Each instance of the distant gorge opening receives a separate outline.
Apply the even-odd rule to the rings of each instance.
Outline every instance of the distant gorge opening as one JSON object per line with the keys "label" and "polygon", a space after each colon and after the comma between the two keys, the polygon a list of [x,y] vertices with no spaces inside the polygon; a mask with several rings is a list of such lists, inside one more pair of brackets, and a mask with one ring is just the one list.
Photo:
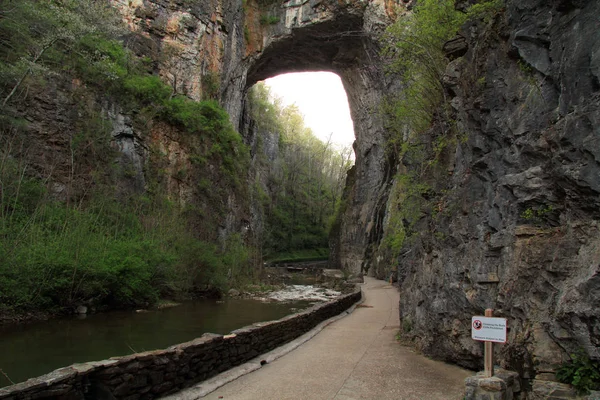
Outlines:
{"label": "distant gorge opening", "polygon": [[[279,92],[275,91],[265,82],[259,82],[249,89],[247,97],[247,108],[251,118],[254,141],[253,151],[261,162],[255,185],[259,197],[263,194],[270,202],[263,202],[263,223],[265,228],[262,237],[263,255],[268,262],[289,261],[301,259],[327,259],[329,255],[329,238],[331,222],[336,216],[348,171],[353,163],[353,151],[349,143],[344,147],[335,143],[335,138],[324,132],[319,136],[314,129],[319,129],[316,119],[312,127],[308,126],[302,109],[293,102],[294,95],[306,107],[319,102],[323,112],[320,118],[325,118],[328,106],[326,89],[338,92],[337,100],[345,114],[337,117],[346,120],[348,135],[354,137],[346,99],[338,76],[330,73],[303,74],[289,74],[271,82]],[[278,97],[280,93],[288,91],[287,98]]]}
{"label": "distant gorge opening", "polygon": [[[273,28],[279,34],[265,40],[266,46],[246,68],[246,82],[244,87],[246,102],[252,95],[252,88],[256,83],[278,75],[294,72],[326,71],[335,73],[340,77],[347,96],[356,139],[353,146],[356,163],[340,187],[339,192],[351,197],[338,203],[353,204],[341,210],[335,221],[329,224],[332,230],[328,246],[331,252],[329,259],[331,267],[343,268],[352,273],[357,273],[363,269],[370,243],[382,236],[382,219],[385,215],[372,207],[380,203],[391,177],[389,163],[385,150],[385,134],[380,117],[377,112],[386,89],[385,76],[381,67],[378,46],[373,38],[364,31],[363,8],[358,7],[349,11],[343,10],[331,14],[331,20],[316,19],[312,24],[308,17],[300,24],[291,20],[292,26],[289,30],[289,14],[285,26]],[[293,239],[281,237],[277,243],[294,243]],[[349,232],[367,232],[367,234],[349,234]],[[307,232],[302,232],[298,237],[306,237]],[[276,196],[274,202],[278,205],[279,200]],[[317,213],[316,220],[323,216]],[[351,215],[359,211],[362,215]]]}

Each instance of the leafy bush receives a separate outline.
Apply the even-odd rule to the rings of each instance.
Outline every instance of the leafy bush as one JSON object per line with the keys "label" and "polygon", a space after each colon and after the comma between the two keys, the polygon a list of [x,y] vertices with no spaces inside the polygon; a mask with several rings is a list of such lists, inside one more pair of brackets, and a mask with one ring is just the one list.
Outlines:
{"label": "leafy bush", "polygon": [[150,75],[143,76],[133,75],[124,79],[123,83],[123,87],[127,94],[131,95],[135,100],[139,101],[142,105],[161,104],[168,100],[173,90],[168,85],[164,84],[158,76]]}
{"label": "leafy bush", "polygon": [[260,20],[259,21],[261,25],[273,25],[278,24],[280,20],[278,16],[264,15],[264,14],[260,16]]}
{"label": "leafy bush", "polygon": [[201,80],[202,88],[202,98],[205,100],[210,100],[208,99],[217,100],[220,92],[220,75],[217,73],[209,73],[202,76]]}
{"label": "leafy bush", "polygon": [[[64,204],[38,198],[43,190],[28,191],[34,195],[24,204],[17,198],[3,198],[3,205],[14,204],[11,208],[4,208],[0,236],[0,312],[20,313],[33,310],[60,311],[81,303],[87,303],[99,306],[120,307],[146,306],[155,302],[161,295],[184,296],[203,284],[222,289],[232,281],[227,279],[227,270],[246,262],[243,243],[238,242],[235,252],[221,252],[216,247],[194,238],[178,210],[159,200],[125,204],[101,197],[83,210],[71,208]],[[235,253],[238,259],[231,259]]]}
{"label": "leafy bush", "polygon": [[480,3],[470,6],[467,12],[468,18],[472,20],[477,19],[482,19],[485,23],[489,23],[495,16],[500,14],[503,10],[505,6],[504,0],[491,0],[489,1],[484,1]]}
{"label": "leafy bush", "polygon": [[600,362],[591,360],[584,351],[579,352],[571,355],[571,361],[562,365],[556,372],[556,376],[559,381],[565,383],[570,384],[577,390],[579,394],[586,394],[593,390],[600,390]]}
{"label": "leafy bush", "polygon": [[[90,34],[81,38],[75,45],[77,51],[70,54],[69,62],[72,62],[73,67],[82,78],[89,82],[104,82],[112,85],[112,82],[124,79],[128,74],[129,55],[120,41],[108,39],[98,34]],[[65,56],[60,53],[59,58]]]}

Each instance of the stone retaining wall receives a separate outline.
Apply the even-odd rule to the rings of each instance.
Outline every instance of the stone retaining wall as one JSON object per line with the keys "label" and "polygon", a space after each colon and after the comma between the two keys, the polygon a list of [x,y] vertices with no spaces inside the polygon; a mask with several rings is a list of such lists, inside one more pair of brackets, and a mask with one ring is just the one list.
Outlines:
{"label": "stone retaining wall", "polygon": [[195,340],[165,349],[112,358],[108,360],[78,364],[56,370],[46,375],[31,379],[23,383],[0,389],[0,400],[55,399],[59,400],[106,399],[142,400],[157,398],[190,386],[247,361],[286,343],[304,334],[321,322],[343,312],[361,299],[361,292],[358,288],[353,292],[326,303],[319,304],[305,311],[274,321],[259,323],[234,331],[228,335],[206,334]]}
{"label": "stone retaining wall", "polygon": [[519,374],[515,372],[496,368],[493,377],[485,377],[484,373],[480,372],[475,375],[465,379],[466,390],[464,400],[511,400],[520,398],[521,388]]}
{"label": "stone retaining wall", "polygon": [[577,391],[570,385],[557,382],[534,379],[529,391],[525,392],[522,388],[519,375],[515,372],[509,371],[496,367],[495,372],[493,377],[486,378],[483,371],[465,379],[466,390],[464,400],[514,400],[518,399],[539,400],[600,400],[600,391],[592,391],[587,395],[578,395]]}

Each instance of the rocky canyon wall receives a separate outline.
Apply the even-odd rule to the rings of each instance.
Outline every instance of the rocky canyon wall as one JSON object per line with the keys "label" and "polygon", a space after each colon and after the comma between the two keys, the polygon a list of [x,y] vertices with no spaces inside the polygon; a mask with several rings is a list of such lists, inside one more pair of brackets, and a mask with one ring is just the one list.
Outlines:
{"label": "rocky canyon wall", "polygon": [[[210,79],[218,78],[218,96],[249,145],[258,137],[244,111],[245,91],[255,82],[284,72],[326,70],[340,74],[347,92],[356,131],[356,165],[349,175],[341,215],[332,238],[332,263],[356,274],[369,271],[382,277],[396,265],[402,294],[401,317],[404,330],[428,354],[474,368],[480,367],[482,346],[470,339],[468,319],[489,307],[510,320],[509,344],[497,347],[499,361],[506,367],[519,370],[524,377],[552,378],[553,368],[567,359],[567,354],[581,348],[597,360],[599,343],[598,212],[599,191],[598,138],[600,48],[597,27],[599,1],[508,1],[502,13],[490,20],[469,22],[454,42],[444,80],[449,112],[438,115],[432,128],[418,139],[425,151],[426,163],[407,153],[398,161],[385,150],[388,136],[380,106],[385,96],[400,91],[398,79],[385,74],[379,51],[379,36],[395,15],[411,5],[403,3],[397,7],[381,2],[288,1],[283,3],[171,2],[156,0],[121,4],[133,30],[152,41],[151,47],[160,48],[171,41],[182,49],[179,60],[159,63],[160,73],[171,81],[176,74],[179,89],[193,98],[202,98]],[[391,192],[403,190],[394,175],[417,173],[429,189],[422,193],[415,223],[398,260],[391,259],[381,242],[393,208],[404,206],[387,200]],[[273,24],[261,24],[261,15],[279,21]]]}
{"label": "rocky canyon wall", "polygon": [[503,15],[494,21],[467,24],[457,41],[465,54],[449,63],[444,78],[451,117],[440,117],[422,141],[430,149],[451,131],[448,126],[456,124],[453,136],[425,171],[407,156],[400,162],[400,172],[419,171],[430,189],[423,194],[414,235],[407,241],[399,259],[398,276],[401,293],[400,315],[405,333],[413,338],[427,354],[472,368],[481,368],[483,345],[470,339],[470,317],[493,307],[496,316],[508,318],[508,343],[496,347],[497,363],[521,373],[522,377],[553,380],[553,370],[568,359],[568,354],[583,350],[591,359],[600,360],[600,243],[598,239],[598,214],[600,171],[600,35],[598,29],[599,1],[543,1],[507,1]]}

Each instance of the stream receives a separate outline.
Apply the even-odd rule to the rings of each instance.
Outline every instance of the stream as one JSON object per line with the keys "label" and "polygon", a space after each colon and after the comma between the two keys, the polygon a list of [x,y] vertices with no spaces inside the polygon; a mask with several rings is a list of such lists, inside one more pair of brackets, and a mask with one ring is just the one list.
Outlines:
{"label": "stream", "polygon": [[[283,290],[281,295],[275,294],[262,299],[245,299],[227,298],[222,301],[206,300],[187,302],[177,306],[148,312],[119,311],[90,315],[80,318],[76,316],[20,325],[0,326],[0,387],[11,385],[9,378],[15,383],[50,372],[58,368],[81,362],[103,360],[111,357],[164,348],[196,338],[207,332],[222,334],[258,322],[278,319],[307,307],[316,301],[322,301],[335,295],[331,293],[323,297],[324,291],[317,291],[320,295],[314,298],[304,295],[312,290],[307,285]],[[303,293],[299,296],[289,295],[290,291]]]}

